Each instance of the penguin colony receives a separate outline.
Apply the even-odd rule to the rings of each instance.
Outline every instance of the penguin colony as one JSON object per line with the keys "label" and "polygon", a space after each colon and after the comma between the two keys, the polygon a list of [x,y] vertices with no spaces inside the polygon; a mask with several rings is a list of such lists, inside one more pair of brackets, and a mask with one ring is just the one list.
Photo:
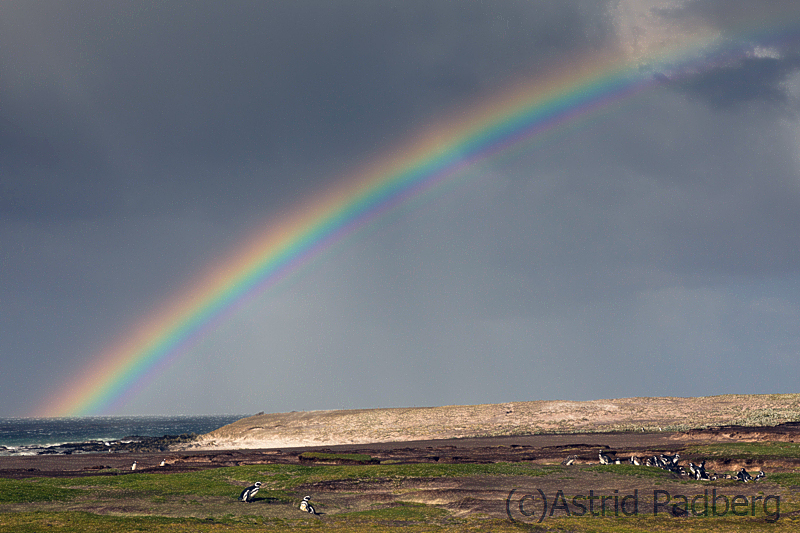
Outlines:
{"label": "penguin colony", "polygon": [[[743,466],[737,475],[710,473],[705,470],[705,459],[698,466],[692,462],[688,462],[688,470],[678,464],[680,458],[679,454],[670,455],[666,454],[654,455],[643,460],[639,457],[633,455],[626,460],[616,457],[616,453],[599,450],[598,455],[600,465],[619,464],[627,463],[638,466],[642,465],[660,468],[682,476],[686,476],[699,481],[711,481],[719,479],[736,479],[742,482],[759,481],[767,476],[762,470],[754,477],[748,473]],[[573,465],[578,456],[572,455],[564,459],[561,464],[567,466]]]}
{"label": "penguin colony", "polygon": [[[131,471],[136,471],[139,466],[139,462],[135,460],[131,465]],[[159,467],[165,467],[166,465],[166,460],[164,459],[160,462]]]}

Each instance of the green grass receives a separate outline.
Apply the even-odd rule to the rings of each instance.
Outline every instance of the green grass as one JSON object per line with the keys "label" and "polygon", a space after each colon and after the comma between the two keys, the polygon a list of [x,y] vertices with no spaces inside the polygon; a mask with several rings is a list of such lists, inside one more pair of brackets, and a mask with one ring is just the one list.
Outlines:
{"label": "green grass", "polygon": [[725,443],[702,445],[698,445],[687,447],[690,453],[709,458],[715,458],[720,457],[734,459],[748,459],[759,457],[800,458],[800,443],[782,442],[749,442],[747,443]]}
{"label": "green grass", "polygon": [[350,519],[356,518],[386,521],[414,521],[429,522],[435,519],[440,519],[446,517],[449,513],[443,509],[423,504],[408,502],[398,502],[398,503],[371,510],[346,513],[339,516]]}
{"label": "green grass", "polygon": [[[460,520],[452,520],[436,523],[436,518],[422,510],[408,508],[400,510],[401,515],[379,512],[373,515],[368,514],[336,517],[323,523],[318,519],[253,519],[240,521],[204,519],[172,519],[144,517],[114,517],[93,515],[89,513],[18,513],[14,515],[0,515],[0,533],[38,533],[42,532],[77,533],[121,533],[136,532],[169,533],[250,533],[254,531],[274,533],[291,531],[296,532],[313,532],[332,531],[338,533],[374,533],[401,530],[405,533],[439,532],[444,533],[478,532],[495,533],[514,533],[538,531],[524,524],[515,524],[506,520],[472,517]],[[414,513],[419,520],[404,520],[407,512]]]}
{"label": "green grass", "polygon": [[540,531],[612,533],[677,532],[711,533],[720,531],[745,533],[752,532],[788,533],[796,531],[799,524],[789,517],[775,523],[748,517],[684,519],[663,516],[655,517],[644,515],[603,519],[592,517],[547,518],[540,524],[514,523],[507,520],[470,517],[463,519],[442,519],[438,512],[428,513],[424,506],[402,505],[397,507],[337,516],[324,522],[314,517],[299,519],[277,519],[246,517],[235,519],[228,517],[202,519],[186,518],[143,517],[139,516],[123,517],[77,512],[45,512],[0,514],[0,533],[112,533],[146,532],[151,533],[249,533],[253,531],[268,532],[313,532],[332,531],[338,533],[401,531],[405,533],[428,532],[454,533],[459,532],[513,533]]}
{"label": "green grass", "polygon": [[100,515],[84,512],[35,512],[27,513],[0,514],[0,533],[35,533],[56,531],[60,533],[122,533],[137,532],[168,533],[224,532],[228,533],[249,532],[253,531],[253,526],[263,526],[264,520],[245,519],[237,521],[224,517],[217,519],[212,518],[204,519],[131,516],[116,516]]}
{"label": "green grass", "polygon": [[68,501],[74,499],[82,491],[61,487],[47,482],[50,480],[32,480],[20,481],[0,478],[0,503],[20,503],[37,502]]}
{"label": "green grass", "polygon": [[288,492],[301,485],[324,481],[343,480],[398,480],[414,478],[463,477],[475,475],[513,475],[540,476],[552,472],[555,468],[536,468],[526,464],[499,463],[495,464],[422,464],[400,465],[322,465],[318,466],[256,465],[220,468],[188,473],[164,474],[132,474],[117,476],[92,476],[76,478],[34,478],[18,480],[0,479],[0,503],[16,503],[58,501],[69,501],[79,496],[126,497],[130,498],[146,496],[151,501],[160,501],[171,496],[216,497],[236,499],[241,488],[255,481],[261,481],[263,485],[259,496],[276,498],[281,501],[291,499]]}
{"label": "green grass", "polygon": [[767,476],[766,480],[780,485],[787,488],[800,489],[800,473],[772,473]]}
{"label": "green grass", "polygon": [[[132,495],[139,494],[147,494],[152,497],[157,496],[172,496],[189,494],[199,496],[229,496],[232,491],[232,481],[212,470],[198,472],[154,475],[150,474],[132,474],[120,476],[103,476],[74,478],[70,479],[52,478],[37,479],[37,483],[54,487],[68,487],[72,489],[81,489],[86,492],[114,492]],[[17,483],[25,483],[29,480],[21,480]],[[243,478],[243,482],[249,481]]]}
{"label": "green grass", "polygon": [[300,455],[300,460],[321,461],[343,461],[359,463],[370,463],[374,461],[370,455],[362,454],[340,454],[316,452],[305,452]]}
{"label": "green grass", "polygon": [[[57,532],[152,532],[156,533],[278,531],[340,532],[383,531],[496,531],[500,532],[543,531],[769,531],[786,532],[798,530],[797,518],[787,513],[797,508],[797,501],[789,505],[794,488],[800,486],[800,472],[768,475],[768,480],[786,489],[786,500],[782,500],[782,517],[778,523],[768,523],[760,516],[695,519],[684,519],[648,514],[645,509],[636,517],[547,517],[541,524],[516,522],[473,514],[462,516],[432,504],[414,503],[416,481],[489,475],[491,485],[500,488],[518,483],[508,476],[549,476],[550,481],[589,472],[599,485],[618,476],[653,479],[655,485],[674,479],[664,470],[628,465],[598,465],[573,469],[557,466],[536,466],[528,463],[466,464],[422,464],[364,465],[253,465],[212,469],[188,473],[158,474],[139,473],[114,476],[92,476],[73,478],[0,479],[0,533]],[[393,501],[378,501],[373,505],[349,509],[321,495],[318,507],[321,517],[298,512],[295,506],[309,485],[320,482],[349,480],[380,483],[411,480],[410,484],[398,483]],[[255,481],[262,481],[261,501],[249,505],[236,503],[236,499],[242,487]]]}
{"label": "green grass", "polygon": [[322,465],[316,466],[256,465],[215,469],[212,475],[225,479],[234,479],[244,481],[263,481],[262,489],[289,490],[301,485],[324,481],[341,480],[398,480],[416,478],[463,477],[477,475],[509,475],[542,476],[556,471],[560,471],[560,467],[537,467],[521,463],[471,464],[441,464],[421,463],[423,464],[373,465]]}

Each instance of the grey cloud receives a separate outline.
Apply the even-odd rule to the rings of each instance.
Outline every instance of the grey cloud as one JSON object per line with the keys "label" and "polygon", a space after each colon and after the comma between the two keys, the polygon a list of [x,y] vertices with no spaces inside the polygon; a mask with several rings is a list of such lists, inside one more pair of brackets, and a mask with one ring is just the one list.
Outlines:
{"label": "grey cloud", "polygon": [[769,20],[777,14],[781,20],[785,20],[800,10],[797,4],[791,0],[765,0],[758,2],[752,2],[748,0],[731,0],[723,2],[711,0],[691,0],[684,2],[676,3],[676,5],[659,8],[660,15],[678,18],[698,17],[702,20],[721,28],[738,28],[737,23],[744,21],[756,21]]}
{"label": "grey cloud", "polygon": [[[788,79],[800,70],[800,56],[792,55],[785,58],[744,58],[733,63],[690,77],[686,80],[678,82],[678,87],[689,94],[698,98],[715,108],[725,109],[740,105],[747,105],[755,103],[767,103],[775,105],[797,104],[791,101],[785,85]],[[796,107],[792,112],[797,112]]]}
{"label": "grey cloud", "polygon": [[[796,49],[766,39],[776,53],[740,57],[629,97],[520,146],[518,153],[486,160],[340,244],[233,314],[123,407],[125,413],[152,413],[168,405],[177,412],[234,412],[645,395],[691,395],[736,392],[786,392],[797,367],[800,298],[795,289],[800,261],[797,132]],[[4,3],[0,9],[0,259],[0,352],[7,363],[0,377],[6,413],[23,414],[29,408],[20,387],[52,390],[168,299],[176,297],[210,264],[221,264],[244,236],[400,142],[447,116],[473,113],[516,79],[547,79],[553,65],[618,44],[616,22],[601,2],[343,3],[305,2]],[[662,15],[723,28],[730,23],[722,3],[696,2]],[[674,380],[620,380],[620,376],[668,361],[686,370]],[[749,378],[762,368],[769,372],[761,382]]]}
{"label": "grey cloud", "polygon": [[[7,7],[3,35],[15,53],[3,65],[6,136],[12,136],[13,124],[25,121],[28,132],[27,151],[47,152],[45,161],[38,157],[34,165],[20,154],[19,139],[3,146],[6,157],[15,158],[18,184],[7,186],[8,215],[34,209],[35,200],[61,189],[66,193],[59,205],[57,195],[48,213],[86,214],[107,209],[157,213],[182,207],[209,215],[224,211],[253,209],[244,198],[264,198],[254,206],[261,210],[276,190],[313,189],[313,184],[342,172],[352,160],[404,136],[428,119],[432,110],[475,95],[552,54],[597,40],[593,13],[582,13],[571,4],[557,10],[548,2],[454,6],[440,3],[404,3],[394,8],[361,3],[304,2],[233,3],[222,6],[214,2],[164,3],[67,2],[56,5],[34,4]],[[57,173],[42,167],[47,159],[58,162]]]}
{"label": "grey cloud", "polygon": [[691,23],[708,28],[701,31],[719,34],[721,50],[711,66],[705,64],[699,72],[688,67],[685,79],[677,75],[674,86],[718,109],[763,102],[785,105],[789,99],[785,85],[786,80],[798,71],[798,59],[800,52],[797,28],[787,22],[800,16],[800,6],[789,0],[768,0],[764,2],[750,2],[746,0],[736,0],[729,2],[718,2],[711,0],[693,0],[651,9],[654,15],[672,23]]}

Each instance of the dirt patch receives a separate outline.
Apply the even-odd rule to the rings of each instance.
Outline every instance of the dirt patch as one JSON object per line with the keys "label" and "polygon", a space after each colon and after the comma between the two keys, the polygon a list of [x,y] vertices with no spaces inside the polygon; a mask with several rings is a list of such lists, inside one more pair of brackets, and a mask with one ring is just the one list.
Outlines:
{"label": "dirt patch", "polygon": [[[133,461],[137,461],[136,473],[158,474],[193,471],[217,467],[262,464],[304,464],[300,456],[305,452],[319,452],[323,454],[359,454],[371,456],[371,463],[468,463],[529,462],[533,464],[558,464],[568,456],[576,456],[576,464],[597,464],[599,449],[626,460],[632,455],[643,457],[664,453],[680,453],[684,462],[705,459],[691,455],[690,447],[703,443],[758,441],[800,442],[800,424],[790,423],[772,427],[722,427],[676,433],[666,432],[627,432],[538,435],[455,439],[273,449],[205,450],[192,450],[163,453],[92,453],[55,456],[0,457],[0,477],[13,478],[44,477],[67,477],[130,474]],[[765,457],[760,464],[778,471],[800,467],[800,460],[782,457]],[[710,459],[714,464],[731,470],[740,463],[724,463],[724,459]],[[325,462],[333,464],[352,464],[346,459],[339,461],[332,459]],[[752,467],[755,463],[743,462],[742,466]],[[163,459],[165,467],[158,466]]]}
{"label": "dirt patch", "polygon": [[789,422],[770,427],[757,427],[731,426],[696,429],[674,435],[674,439],[686,441],[696,440],[705,441],[734,442],[761,442],[765,441],[776,442],[800,442],[800,422]]}
{"label": "dirt patch", "polygon": [[[576,501],[587,508],[583,511],[605,516],[622,516],[625,512],[632,513],[635,504],[637,514],[653,514],[654,505],[668,501],[679,502],[681,494],[690,500],[697,497],[699,502],[705,494],[731,499],[734,495],[762,501],[765,494],[782,494],[785,490],[773,483],[763,482],[744,484],[735,481],[695,482],[668,473],[655,477],[625,475],[615,473],[616,466],[610,465],[599,471],[597,467],[581,465],[557,470],[545,476],[473,476],[458,478],[383,480],[364,482],[343,481],[314,483],[298,487],[299,492],[311,494],[322,512],[329,514],[384,508],[400,502],[420,503],[445,508],[457,517],[478,513],[495,518],[511,517],[520,522],[533,522],[528,514],[543,511],[541,496],[547,498],[551,511],[554,503],[562,504],[550,517],[567,516],[567,508],[572,513],[581,513]],[[678,512],[669,504],[654,508],[660,512],[671,514]],[[559,493],[564,500],[557,500]]]}

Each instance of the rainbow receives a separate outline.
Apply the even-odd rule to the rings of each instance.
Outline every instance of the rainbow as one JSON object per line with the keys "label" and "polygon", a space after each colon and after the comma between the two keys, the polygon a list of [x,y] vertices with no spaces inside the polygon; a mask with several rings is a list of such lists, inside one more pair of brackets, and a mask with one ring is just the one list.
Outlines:
{"label": "rainbow", "polygon": [[[337,185],[282,214],[244,240],[240,248],[192,282],[184,292],[172,296],[163,307],[152,312],[110,348],[93,357],[89,366],[76,374],[82,377],[70,382],[38,406],[33,416],[83,416],[112,413],[132,397],[250,300],[279,283],[337,243],[407,202],[454,181],[477,163],[491,158],[508,157],[551,134],[576,126],[625,99],[663,83],[653,72],[669,72],[671,78],[696,72],[745,52],[717,34],[674,48],[659,57],[648,57],[649,70],[613,54],[593,53],[550,69],[546,76],[514,83],[505,91],[466,107],[466,112],[445,119],[352,174],[337,181]],[[795,38],[797,29],[783,17],[782,26],[761,23],[770,30],[752,34],[736,33],[747,38],[735,41]]]}

